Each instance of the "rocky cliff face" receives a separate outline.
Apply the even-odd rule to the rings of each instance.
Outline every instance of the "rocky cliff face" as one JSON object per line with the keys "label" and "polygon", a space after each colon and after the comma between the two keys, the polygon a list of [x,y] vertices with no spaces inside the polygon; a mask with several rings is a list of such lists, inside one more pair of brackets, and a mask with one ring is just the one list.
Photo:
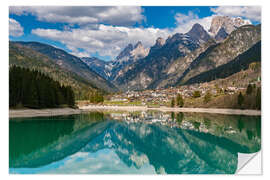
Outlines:
{"label": "rocky cliff face", "polygon": [[196,49],[196,50],[189,53],[184,57],[181,57],[172,62],[163,72],[163,77],[160,79],[158,84],[156,84],[155,88],[167,88],[171,86],[173,86],[182,78],[184,74],[190,66],[192,62],[203,57],[203,54],[207,52],[215,46],[216,46],[216,42],[213,40],[211,40],[206,43],[202,44],[200,48]]}
{"label": "rocky cliff face", "polygon": [[117,56],[115,61],[121,61],[123,59],[127,60],[126,59],[127,56],[128,58],[131,54],[132,49],[133,51],[133,45],[132,44],[128,44],[127,47],[124,48],[123,51],[122,50],[118,56]]}
{"label": "rocky cliff face", "polygon": [[149,49],[144,48],[144,47],[140,41],[133,46],[134,45],[130,44],[118,55],[116,59],[109,64],[111,68],[111,73],[109,77],[110,80],[113,80],[119,75],[120,71],[131,64],[132,64],[147,56],[149,51]]}
{"label": "rocky cliff face", "polygon": [[235,30],[241,26],[249,24],[251,24],[250,22],[239,17],[235,18],[230,17],[226,16],[216,16],[212,19],[211,26],[209,32],[213,34],[213,36],[215,36],[219,33],[220,29],[223,29],[228,34]]}
{"label": "rocky cliff face", "polygon": [[124,50],[120,52],[120,54],[118,55],[114,61],[114,62],[119,63],[131,61],[135,61],[148,55],[148,49],[145,49],[142,44],[141,41],[139,41],[133,46],[132,44],[128,44],[128,46],[124,48]]}
{"label": "rocky cliff face", "polygon": [[224,28],[222,28],[224,27],[220,28],[218,32],[215,36],[215,40],[219,42],[225,39],[228,35],[228,34]]}
{"label": "rocky cliff face", "polygon": [[187,34],[188,35],[192,37],[192,38],[200,43],[202,43],[206,42],[211,38],[209,34],[207,32],[200,24],[196,23],[197,24],[194,24],[192,28]]}
{"label": "rocky cliff face", "polygon": [[149,51],[149,54],[153,54],[152,53],[159,50],[165,43],[165,39],[164,39],[160,37],[158,39],[157,37],[156,44],[155,42],[154,46],[151,47]]}
{"label": "rocky cliff face", "polygon": [[155,45],[151,47],[148,56],[142,59],[138,62],[132,64],[119,71],[118,75],[113,82],[122,88],[122,89],[129,90],[133,89],[138,90],[147,88],[151,88],[152,84],[156,82],[162,76],[162,72],[167,66],[171,62],[179,57],[183,57],[187,54],[191,52],[199,47],[199,42],[187,34],[176,33],[172,37],[167,38],[165,42],[162,38],[158,38]]}
{"label": "rocky cliff face", "polygon": [[99,59],[95,57],[85,57],[81,58],[82,61],[88,65],[88,67],[94,71],[101,76],[108,80],[110,75],[110,63]]}

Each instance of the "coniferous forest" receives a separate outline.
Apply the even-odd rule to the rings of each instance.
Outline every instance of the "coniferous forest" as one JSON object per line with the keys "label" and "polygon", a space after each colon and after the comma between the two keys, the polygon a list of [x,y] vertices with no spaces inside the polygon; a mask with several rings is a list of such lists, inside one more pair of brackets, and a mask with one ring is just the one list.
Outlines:
{"label": "coniferous forest", "polygon": [[74,93],[71,87],[62,85],[58,82],[40,72],[35,70],[31,70],[24,68],[16,66],[11,66],[9,69],[9,107],[17,107],[40,108],[48,108],[59,107],[65,105],[72,107],[75,104]]}

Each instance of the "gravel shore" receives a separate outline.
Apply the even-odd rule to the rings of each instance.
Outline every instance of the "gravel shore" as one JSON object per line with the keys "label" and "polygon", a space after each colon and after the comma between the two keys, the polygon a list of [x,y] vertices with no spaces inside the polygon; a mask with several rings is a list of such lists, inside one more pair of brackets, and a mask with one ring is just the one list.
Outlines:
{"label": "gravel shore", "polygon": [[104,110],[113,110],[118,111],[116,110],[127,111],[141,111],[152,110],[156,110],[164,112],[189,112],[208,113],[224,114],[241,115],[245,115],[256,116],[261,115],[261,111],[257,110],[250,110],[230,109],[225,109],[205,108],[174,108],[166,107],[150,108],[146,106],[103,106],[90,105],[86,106],[83,106],[79,108],[85,111]]}
{"label": "gravel shore", "polygon": [[29,109],[13,110],[9,110],[9,116],[10,118],[23,117],[33,117],[50,116],[67,115],[75,114],[79,114],[83,111],[79,109],[65,108],[56,108],[54,109]]}
{"label": "gravel shore", "polygon": [[94,111],[112,110],[113,111],[139,111],[156,110],[164,112],[188,112],[207,113],[226,114],[239,115],[243,115],[256,116],[261,115],[261,111],[255,110],[250,110],[228,109],[223,109],[201,108],[173,108],[167,107],[151,108],[144,106],[109,106],[93,105],[89,105],[87,106],[83,106],[78,109],[67,108],[47,109],[29,109],[13,110],[9,110],[9,117],[11,118],[22,117],[31,117],[52,116],[64,115],[79,114],[83,112]]}

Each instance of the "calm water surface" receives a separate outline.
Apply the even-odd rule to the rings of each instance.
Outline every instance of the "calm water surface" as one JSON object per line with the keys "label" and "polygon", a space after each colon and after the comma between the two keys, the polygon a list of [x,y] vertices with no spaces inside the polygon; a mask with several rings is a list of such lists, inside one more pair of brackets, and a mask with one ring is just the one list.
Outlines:
{"label": "calm water surface", "polygon": [[192,113],[172,113],[150,112],[119,113],[113,112],[92,112],[84,114],[67,116],[24,118],[16,118],[10,119],[9,126],[9,169],[10,173],[31,174],[42,174],[47,173],[54,174],[58,173],[63,174],[85,174],[160,174],[164,173],[171,174],[229,174],[234,173],[237,169],[238,157],[238,153],[253,153],[259,151],[261,147],[261,116],[240,116]]}

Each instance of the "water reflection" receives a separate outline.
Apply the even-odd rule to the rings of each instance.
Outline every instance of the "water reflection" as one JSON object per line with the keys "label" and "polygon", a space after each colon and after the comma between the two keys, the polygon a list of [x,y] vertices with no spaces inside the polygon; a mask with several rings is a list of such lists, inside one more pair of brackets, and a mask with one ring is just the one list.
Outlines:
{"label": "water reflection", "polygon": [[144,174],[150,173],[189,174],[230,173],[234,173],[237,168],[237,153],[252,153],[260,150],[261,138],[261,123],[260,117],[250,116],[236,116],[209,114],[183,113],[163,113],[162,112],[135,112],[131,113],[123,112],[119,113],[115,112],[94,112],[86,114],[45,118],[18,118],[10,120],[10,152],[9,159],[10,173],[93,173],[97,174],[110,173],[126,173],[133,174],[137,173]]}

